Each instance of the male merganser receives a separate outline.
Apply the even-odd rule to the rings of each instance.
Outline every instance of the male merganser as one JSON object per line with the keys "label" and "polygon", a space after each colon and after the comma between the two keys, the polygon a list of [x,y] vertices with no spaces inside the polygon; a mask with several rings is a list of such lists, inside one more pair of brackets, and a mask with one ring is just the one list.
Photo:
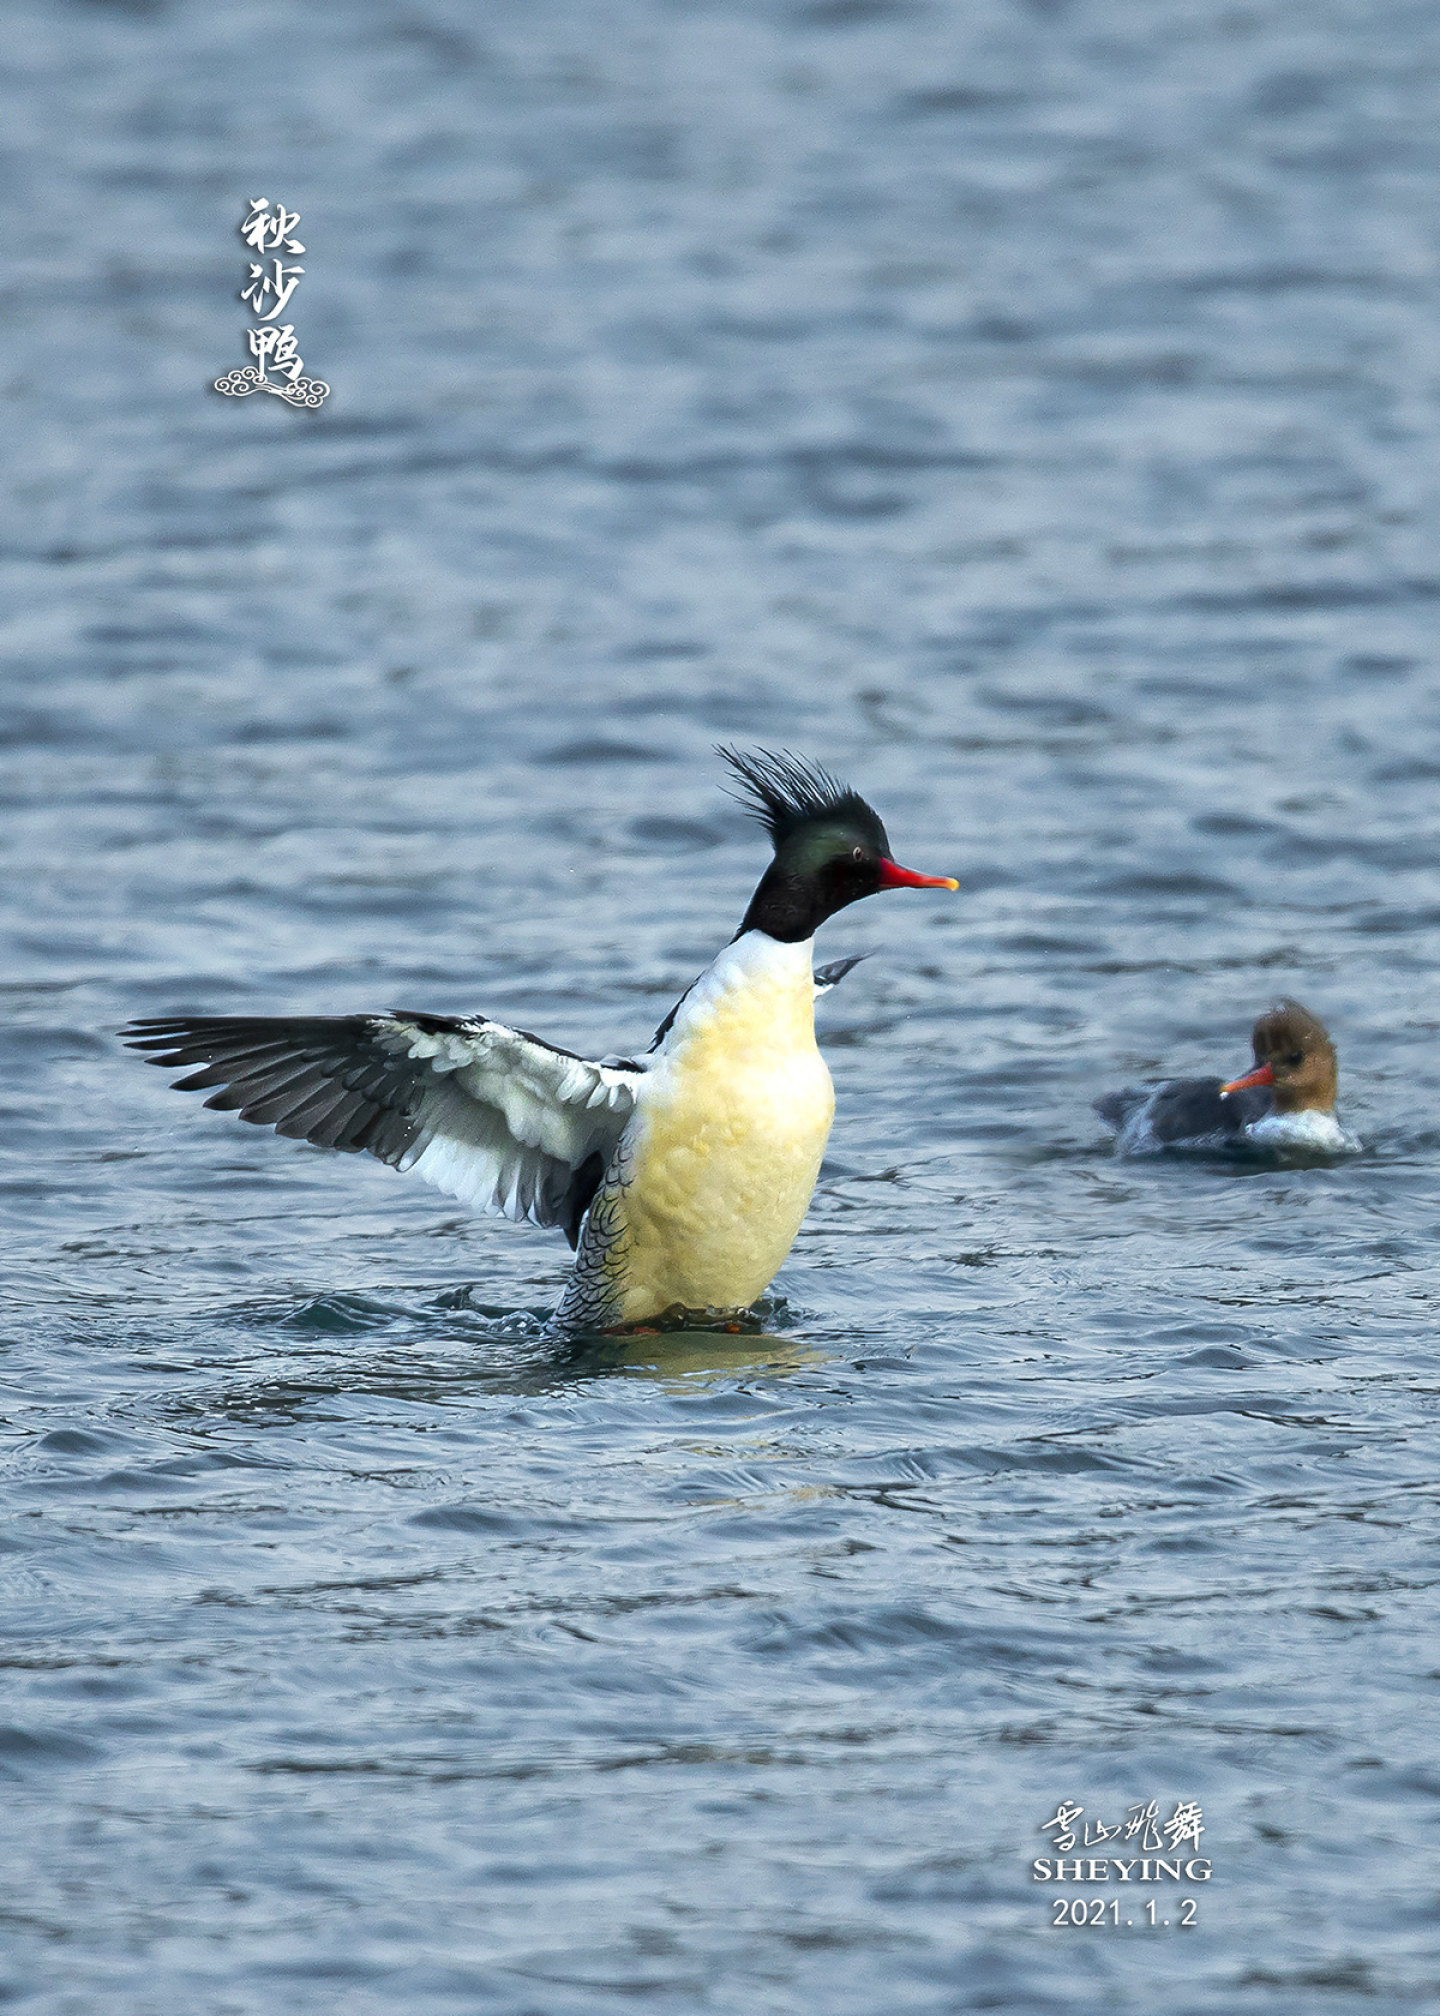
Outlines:
{"label": "male merganser", "polygon": [[810,1201],[833,1116],[833,1083],[815,1042],[813,1001],[857,962],[811,971],[815,929],[842,907],[886,888],[959,888],[954,878],[924,876],[895,865],[882,821],[866,801],[820,767],[782,753],[722,751],[740,782],[734,795],[768,830],[775,853],[735,936],[664,1020],[646,1057],[588,1060],[488,1019],[403,1012],[328,1018],[164,1017],[131,1023],[129,1041],[159,1067],[200,1066],[175,1089],[220,1088],[204,1103],[343,1153],[363,1150],[485,1211],[563,1229],[577,1256],[552,1328],[560,1335],[629,1327],[673,1313],[731,1315],[752,1305],[787,1257]]}
{"label": "male merganser", "polygon": [[1126,1088],[1095,1100],[1095,1110],[1116,1135],[1115,1152],[1121,1155],[1154,1153],[1169,1148],[1209,1150],[1251,1147],[1335,1153],[1357,1146],[1336,1122],[1337,1066],[1335,1046],[1321,1023],[1301,1005],[1286,999],[1261,1015],[1254,1025],[1252,1040],[1255,1069],[1226,1083],[1218,1079],[1172,1080],[1153,1087]]}

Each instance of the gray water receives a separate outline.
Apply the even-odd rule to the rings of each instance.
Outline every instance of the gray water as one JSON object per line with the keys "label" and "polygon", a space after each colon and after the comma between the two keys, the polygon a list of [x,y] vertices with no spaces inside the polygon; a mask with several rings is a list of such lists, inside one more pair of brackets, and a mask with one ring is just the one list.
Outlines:
{"label": "gray water", "polygon": [[[948,2011],[1376,2012],[1437,2006],[1437,1235],[1439,1224],[1440,19],[1409,0],[606,0],[352,0],[338,7],[11,1],[4,11],[3,791],[5,1424],[0,2001],[28,2012],[874,2015]],[[568,1257],[557,1235],[475,1220],[381,1167],[283,1142],[174,1096],[112,1033],[147,1012],[486,1011],[585,1050],[635,1046],[734,927],[765,850],[721,792],[715,742],[803,750],[875,800],[901,860],[964,886],[864,904],[822,933],[824,957],[873,951],[821,1011],[839,1116],[815,1206],[756,1335],[643,1338],[567,1357],[540,1338]],[[1331,1167],[1114,1162],[1088,1101],[1147,1073],[1239,1071],[1255,1013],[1288,993],[1330,1022],[1359,1156]],[[1029,1865],[1062,1798],[1112,1824],[1132,1802],[1201,1804],[1208,1883],[1086,1887],[1132,1922],[1063,1930]],[[240,216],[257,193],[301,211],[306,273],[287,311],[330,400],[315,414],[207,389],[244,359]]]}

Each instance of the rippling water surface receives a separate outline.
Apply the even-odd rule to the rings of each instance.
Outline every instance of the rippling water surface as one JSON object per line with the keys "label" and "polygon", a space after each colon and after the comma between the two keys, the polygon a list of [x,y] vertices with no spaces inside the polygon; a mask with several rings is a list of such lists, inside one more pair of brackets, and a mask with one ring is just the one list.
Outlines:
{"label": "rippling water surface", "polygon": [[[5,1435],[0,1997],[35,2012],[779,2012],[1415,2010],[1436,1994],[1436,1235],[1440,1222],[1439,551],[1440,25],[1408,0],[914,0],[521,0],[126,6],[17,0],[6,12],[3,645]],[[632,1047],[734,927],[764,850],[719,790],[717,739],[800,748],[853,778],[883,809],[899,857],[964,889],[865,904],[826,929],[825,952],[874,951],[822,1011],[840,1113],[817,1201],[758,1335],[647,1338],[565,1359],[539,1338],[567,1257],[556,1236],[477,1221],[385,1170],[279,1141],[174,1097],[110,1033],[135,1013],[481,1009],[583,1047]],[[1287,993],[1335,1029],[1357,1158],[1318,1169],[1112,1161],[1088,1101],[1146,1073],[1239,1070],[1254,1014]],[[1193,1926],[1051,1930],[1053,1888],[1028,1880],[1061,1798],[1098,1817],[1198,1800],[1213,1868]],[[306,276],[288,311],[331,401],[313,416],[205,390],[243,357],[239,215],[257,192],[302,211]]]}

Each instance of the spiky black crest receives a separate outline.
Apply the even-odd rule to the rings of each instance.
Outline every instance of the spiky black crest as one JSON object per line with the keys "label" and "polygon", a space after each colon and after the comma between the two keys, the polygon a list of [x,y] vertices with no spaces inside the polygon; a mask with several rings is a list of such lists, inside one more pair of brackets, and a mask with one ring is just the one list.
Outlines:
{"label": "spiky black crest", "polygon": [[739,785],[729,793],[742,807],[766,827],[777,850],[802,829],[819,824],[843,824],[863,832],[879,852],[888,853],[888,840],[878,814],[860,795],[821,766],[786,752],[760,750],[746,752],[722,745],[716,751],[735,773]]}

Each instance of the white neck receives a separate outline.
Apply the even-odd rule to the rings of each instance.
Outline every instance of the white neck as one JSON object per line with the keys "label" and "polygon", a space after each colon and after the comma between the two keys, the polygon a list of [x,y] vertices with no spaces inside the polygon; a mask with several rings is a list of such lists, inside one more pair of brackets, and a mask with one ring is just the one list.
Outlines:
{"label": "white neck", "polygon": [[813,999],[813,939],[785,944],[754,928],[728,944],[695,983],[679,1007],[662,1049],[669,1052],[683,1044],[698,1025],[710,1021],[723,1002],[748,993],[796,989],[807,1003]]}

